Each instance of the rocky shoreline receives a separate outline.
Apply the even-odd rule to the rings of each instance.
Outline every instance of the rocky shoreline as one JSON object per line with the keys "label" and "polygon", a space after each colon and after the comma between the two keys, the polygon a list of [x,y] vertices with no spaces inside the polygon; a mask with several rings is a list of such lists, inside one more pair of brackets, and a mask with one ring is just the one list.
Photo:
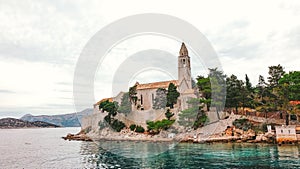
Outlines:
{"label": "rocky shoreline", "polygon": [[72,134],[70,133],[66,135],[68,136],[62,137],[64,140],[72,141],[70,140],[81,141],[94,141],[89,137],[87,136],[83,130],[82,130],[78,133],[76,134]]}
{"label": "rocky shoreline", "polygon": [[157,134],[154,135],[147,132],[142,133],[138,133],[127,128],[122,129],[120,132],[116,132],[111,129],[107,127],[100,130],[99,129],[95,130],[90,127],[83,129],[77,134],[69,134],[64,138],[68,140],[78,140],[89,141],[93,140],[98,141],[102,140],[121,141],[139,141],[162,142],[180,142],[203,143],[223,142],[226,143],[230,142],[243,143],[265,143],[276,144],[276,135],[274,130],[270,130],[266,131],[263,127],[257,125],[253,127],[253,124],[261,124],[263,123],[258,123],[252,119],[246,119],[243,117],[236,115],[231,115],[228,119],[221,120],[216,123],[212,123],[204,126],[195,130],[192,129],[188,130],[183,128],[177,127],[173,127],[168,130],[162,130]]}
{"label": "rocky shoreline", "polygon": [[230,142],[243,143],[241,142],[252,143],[270,143],[274,144],[276,139],[274,133],[263,133],[256,135],[253,130],[243,131],[235,129],[232,133],[227,130],[220,134],[212,135],[206,138],[200,136],[199,138],[192,137],[192,134],[179,134],[173,137],[168,137],[166,133],[162,133],[158,135],[153,135],[142,133],[138,133],[131,131],[127,129],[122,130],[120,133],[111,131],[108,128],[100,133],[88,133],[86,134],[83,130],[76,134],[68,134],[67,136],[62,138],[66,140],[87,141],[102,141],[100,140],[107,141],[136,141],[159,142],[178,142],[201,143],[207,143],[222,142],[226,143]]}

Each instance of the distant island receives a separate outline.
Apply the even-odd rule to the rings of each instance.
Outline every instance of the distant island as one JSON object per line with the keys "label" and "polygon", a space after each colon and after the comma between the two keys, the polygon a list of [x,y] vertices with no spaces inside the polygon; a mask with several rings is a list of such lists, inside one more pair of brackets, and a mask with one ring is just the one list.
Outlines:
{"label": "distant island", "polygon": [[7,129],[24,128],[55,128],[60,127],[60,126],[53,124],[45,122],[39,121],[32,122],[20,120],[21,119],[9,118],[2,118],[4,119],[0,119],[0,129]]}
{"label": "distant island", "polygon": [[56,115],[42,115],[36,116],[29,114],[27,114],[20,118],[21,120],[28,121],[30,122],[41,121],[57,125],[57,126],[68,127],[80,127],[81,125],[81,120],[83,116],[86,116],[92,114],[93,110],[93,109],[88,108],[90,109],[84,109],[84,110],[77,113],[73,113]]}

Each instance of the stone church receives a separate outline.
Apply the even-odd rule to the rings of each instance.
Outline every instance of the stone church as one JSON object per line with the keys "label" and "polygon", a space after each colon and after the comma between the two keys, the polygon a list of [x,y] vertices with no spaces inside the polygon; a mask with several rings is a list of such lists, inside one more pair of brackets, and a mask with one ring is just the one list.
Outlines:
{"label": "stone church", "polygon": [[[176,105],[175,106],[180,111],[188,108],[187,100],[190,98],[196,98],[195,90],[192,87],[191,69],[191,65],[190,58],[188,54],[188,51],[184,43],[182,43],[179,53],[178,60],[178,80],[165,81],[142,84],[136,81],[137,103],[133,108],[132,110],[140,111],[151,110],[153,106],[155,97],[156,97],[156,93],[157,89],[161,88],[167,90],[170,83],[172,83],[176,86],[178,91],[180,94]],[[116,101],[120,104],[124,92],[120,92],[116,97],[103,99],[94,105],[94,107],[99,104],[103,101],[107,100],[112,101]]]}

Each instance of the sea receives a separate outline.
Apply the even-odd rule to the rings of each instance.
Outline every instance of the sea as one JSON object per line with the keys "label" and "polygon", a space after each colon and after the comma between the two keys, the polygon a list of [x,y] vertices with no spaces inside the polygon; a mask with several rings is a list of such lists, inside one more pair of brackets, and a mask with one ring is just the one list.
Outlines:
{"label": "sea", "polygon": [[37,129],[0,129],[0,169],[13,169],[17,168],[32,169],[39,169],[56,168],[60,169],[103,168],[155,168],[159,169],[164,168],[169,169],[184,168],[188,169],[225,168],[257,168],[261,169],[268,168],[280,168],[284,169],[293,168],[300,168],[300,145],[284,145],[243,143],[220,143],[204,144],[182,143],[166,143],[154,142],[101,141],[88,142],[78,141],[68,141],[61,138],[69,133],[77,133],[81,128],[39,128]]}

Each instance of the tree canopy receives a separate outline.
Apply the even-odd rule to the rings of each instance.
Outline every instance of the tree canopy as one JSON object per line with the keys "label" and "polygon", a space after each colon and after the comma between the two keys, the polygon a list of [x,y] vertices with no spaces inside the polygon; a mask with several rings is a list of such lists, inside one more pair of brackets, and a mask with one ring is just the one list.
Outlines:
{"label": "tree canopy", "polygon": [[189,107],[189,108],[180,112],[179,117],[179,122],[178,120],[179,125],[189,128],[193,128],[196,129],[204,125],[204,123],[208,121],[208,119],[203,109],[203,100],[201,99],[196,98],[192,98],[188,101]]}
{"label": "tree canopy", "polygon": [[158,109],[165,108],[167,103],[167,90],[162,88],[158,88],[156,91],[156,95],[153,103],[153,109],[157,109],[156,110]]}
{"label": "tree canopy", "polygon": [[167,101],[166,106],[172,108],[170,109],[174,108],[174,104],[178,103],[177,102],[177,98],[178,98],[180,94],[177,90],[177,87],[172,83],[170,83],[168,87],[167,94]]}
{"label": "tree canopy", "polygon": [[132,111],[131,102],[130,103],[129,93],[127,92],[128,93],[124,93],[121,100],[121,103],[118,109],[118,112],[123,113],[127,115],[128,114]]}

